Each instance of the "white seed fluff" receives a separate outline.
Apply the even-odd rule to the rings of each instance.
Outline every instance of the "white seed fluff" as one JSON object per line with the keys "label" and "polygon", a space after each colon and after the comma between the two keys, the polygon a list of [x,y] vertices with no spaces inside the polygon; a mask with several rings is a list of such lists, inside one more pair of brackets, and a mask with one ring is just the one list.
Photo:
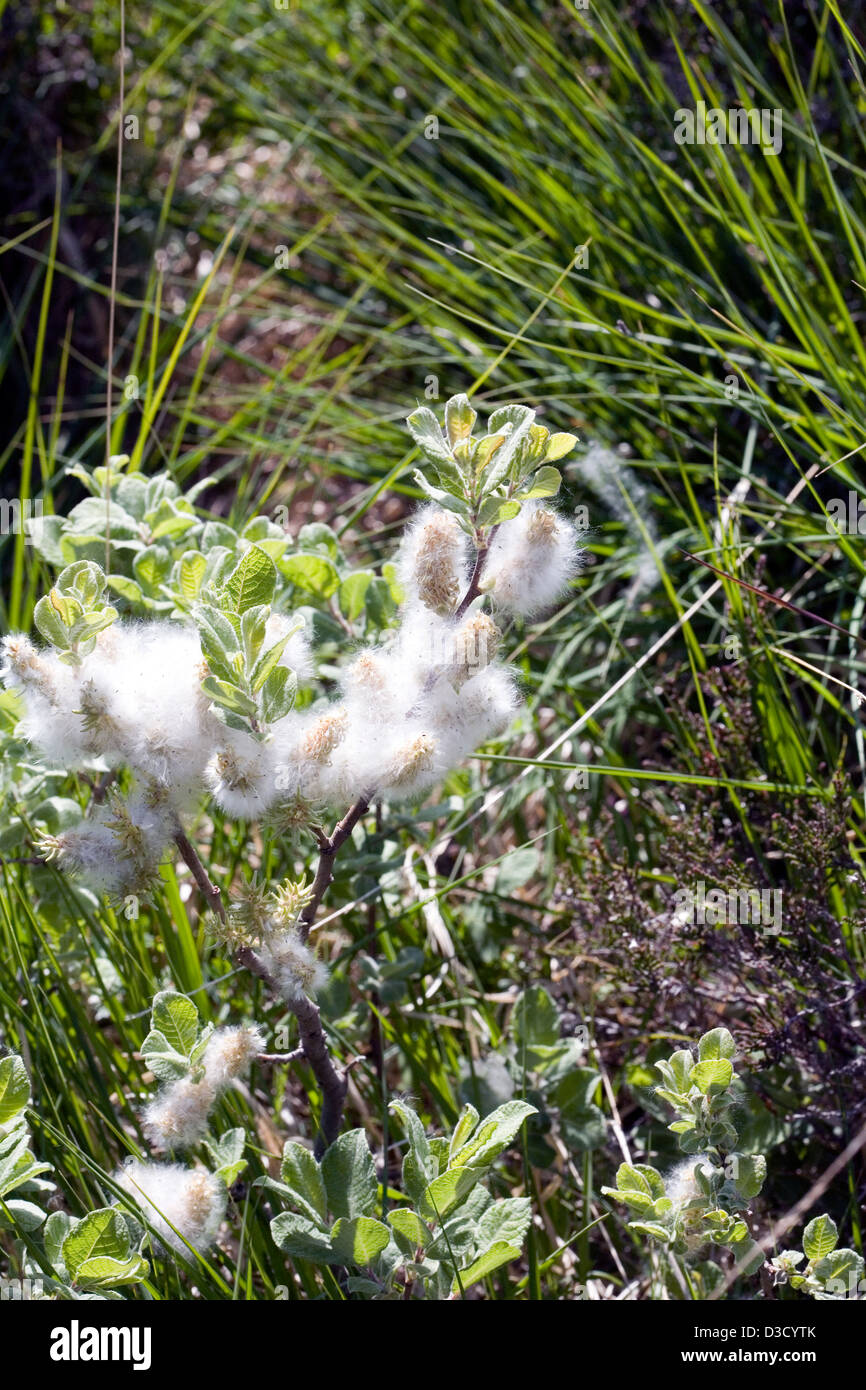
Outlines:
{"label": "white seed fluff", "polygon": [[521,616],[530,616],[554,604],[580,565],[580,548],[575,527],[560,515],[537,501],[525,504],[518,516],[500,526],[491,544],[482,586],[489,593],[498,607]]}
{"label": "white seed fluff", "polygon": [[209,1112],[221,1094],[240,1076],[245,1073],[256,1054],[264,1050],[264,1040],[258,1029],[243,1025],[218,1029],[210,1036],[202,1058],[203,1076],[198,1082],[188,1076],[180,1078],[164,1087],[146,1107],[143,1117],[143,1128],[150,1144],[161,1150],[180,1150],[194,1146],[202,1140],[207,1132]]}
{"label": "white seed fluff", "polygon": [[217,1177],[202,1169],[188,1169],[176,1164],[145,1163],[131,1159],[115,1176],[118,1183],[134,1199],[146,1221],[155,1229],[162,1244],[189,1258],[186,1242],[201,1254],[215,1241],[225,1215],[227,1196],[225,1184]]}

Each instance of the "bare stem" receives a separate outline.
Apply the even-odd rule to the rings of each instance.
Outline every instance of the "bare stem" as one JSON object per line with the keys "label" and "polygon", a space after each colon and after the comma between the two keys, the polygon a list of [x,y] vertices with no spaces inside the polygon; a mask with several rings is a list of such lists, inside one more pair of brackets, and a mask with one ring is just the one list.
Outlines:
{"label": "bare stem", "polygon": [[327,836],[320,832],[316,837],[319,847],[319,858],[312,889],[312,896],[300,916],[299,928],[302,939],[306,941],[324,896],[333,879],[333,865],[336,854],[349,837],[356,824],[369,809],[370,800],[369,796],[362,796],[354,804],[338,824],[331,835]]}
{"label": "bare stem", "polygon": [[[259,1060],[266,1062],[289,1062],[303,1058],[309,1063],[322,1092],[323,1102],[319,1135],[314,1149],[318,1158],[338,1136],[348,1087],[347,1076],[351,1066],[361,1059],[356,1058],[341,1071],[336,1068],[331,1057],[319,1010],[311,1000],[302,994],[285,1002],[298,1021],[301,1047],[290,1054],[261,1054]],[[370,797],[360,797],[339,822],[330,836],[318,830],[319,859],[311,898],[301,915],[299,929],[302,939],[306,940],[323,897],[333,879],[333,864],[335,856],[369,808]],[[197,853],[178,822],[175,829],[175,842],[199,889],[222,921],[226,922],[226,913],[219,890],[212,882]],[[276,997],[281,992],[261,959],[250,946],[237,949],[236,960],[262,981]]]}
{"label": "bare stem", "polygon": [[461,618],[481,591],[480,586],[484,568],[489,552],[491,542],[499,526],[493,526],[489,532],[478,541],[474,566],[468,589],[455,611],[454,618]]}
{"label": "bare stem", "polygon": [[178,823],[175,830],[175,842],[184,861],[192,874],[197,885],[211,907],[218,915],[221,921],[226,922],[226,913],[219,888],[212,882],[195,849]]}
{"label": "bare stem", "polygon": [[[304,995],[285,1002],[298,1021],[301,1049],[315,1076],[322,1093],[323,1102],[319,1133],[315,1146],[316,1157],[320,1159],[326,1148],[338,1138],[348,1086],[346,1072],[338,1071],[331,1058],[318,1007]],[[266,984],[273,993],[278,994],[276,984],[259,957],[250,947],[241,947],[236,954],[237,962],[246,967]]]}

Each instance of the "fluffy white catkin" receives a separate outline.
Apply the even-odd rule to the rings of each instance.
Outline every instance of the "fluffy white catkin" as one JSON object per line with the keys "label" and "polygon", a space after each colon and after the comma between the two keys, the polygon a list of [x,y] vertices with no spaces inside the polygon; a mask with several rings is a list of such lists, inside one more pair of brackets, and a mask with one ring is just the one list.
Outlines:
{"label": "fluffy white catkin", "polygon": [[130,1159],[115,1176],[116,1181],[135,1201],[149,1225],[155,1229],[162,1244],[189,1259],[187,1243],[201,1254],[216,1240],[226,1211],[227,1191],[222,1180],[203,1169],[188,1169],[176,1164],[148,1163]]}
{"label": "fluffy white catkin", "polygon": [[572,523],[541,503],[533,502],[524,505],[518,516],[500,526],[491,545],[482,583],[496,605],[509,613],[529,617],[553,605],[560,596],[580,564],[580,549],[577,532]]}
{"label": "fluffy white catkin", "polygon": [[264,1039],[256,1028],[243,1025],[215,1030],[207,1043],[201,1062],[205,1074],[197,1081],[188,1076],[180,1078],[161,1089],[144,1111],[143,1128],[149,1143],[159,1150],[181,1150],[195,1146],[207,1133],[209,1112],[220,1095],[238,1077],[245,1073],[256,1054],[264,1050]]}

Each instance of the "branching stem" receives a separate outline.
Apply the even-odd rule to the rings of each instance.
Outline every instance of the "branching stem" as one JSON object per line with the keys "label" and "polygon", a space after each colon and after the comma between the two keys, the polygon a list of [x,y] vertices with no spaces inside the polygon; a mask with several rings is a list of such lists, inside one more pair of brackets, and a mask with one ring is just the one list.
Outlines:
{"label": "branching stem", "polygon": [[[320,1129],[315,1148],[317,1158],[338,1137],[348,1088],[348,1071],[359,1059],[354,1059],[341,1071],[334,1066],[318,1007],[302,993],[296,998],[285,1001],[298,1022],[301,1048],[290,1054],[261,1054],[260,1061],[289,1062],[303,1058],[309,1063],[319,1085],[323,1099]],[[299,935],[306,941],[325,893],[333,880],[334,858],[358,822],[369,809],[370,797],[359,798],[339,822],[330,836],[318,829],[314,831],[319,847],[319,858],[311,896],[299,919]],[[213,884],[195,849],[178,822],[175,831],[175,842],[197,885],[211,907],[224,923],[227,917],[219,888]],[[245,946],[236,951],[236,960],[262,981],[276,997],[280,991],[261,959],[251,947]]]}
{"label": "branching stem", "polygon": [[178,823],[175,830],[175,842],[184,861],[192,874],[197,885],[213,911],[217,914],[222,922],[226,922],[226,913],[219,888],[211,880],[195,849]]}

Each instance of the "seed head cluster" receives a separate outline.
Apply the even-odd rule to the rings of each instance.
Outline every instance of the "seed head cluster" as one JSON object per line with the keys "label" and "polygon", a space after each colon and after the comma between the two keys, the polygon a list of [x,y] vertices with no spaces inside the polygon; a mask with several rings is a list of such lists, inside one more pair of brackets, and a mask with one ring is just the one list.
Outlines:
{"label": "seed head cluster", "polygon": [[[532,502],[494,531],[483,582],[496,616],[483,612],[484,595],[460,613],[470,571],[469,544],[454,515],[436,505],[425,506],[408,529],[396,566],[405,595],[400,626],[379,643],[355,652],[343,667],[336,698],[320,700],[250,732],[221,719],[201,687],[207,668],[195,625],[172,621],[117,621],[99,633],[90,651],[72,664],[51,648],[38,649],[20,633],[4,639],[1,675],[7,687],[19,691],[25,711],[19,730],[50,762],[69,768],[131,769],[135,780],[129,797],[116,796],[80,824],[44,841],[42,850],[113,897],[146,890],[183,821],[208,796],[230,818],[294,822],[298,806],[343,809],[359,797],[398,801],[422,796],[485,741],[505,733],[518,704],[514,675],[498,656],[502,637],[495,617],[534,613],[554,600],[579,563],[575,530],[553,511]],[[268,618],[266,641],[272,643],[290,635],[280,658],[302,685],[314,676],[309,645],[290,617],[277,613]],[[317,972],[304,944],[290,929],[281,943],[266,942],[277,975],[291,958],[296,977],[314,981]]]}

